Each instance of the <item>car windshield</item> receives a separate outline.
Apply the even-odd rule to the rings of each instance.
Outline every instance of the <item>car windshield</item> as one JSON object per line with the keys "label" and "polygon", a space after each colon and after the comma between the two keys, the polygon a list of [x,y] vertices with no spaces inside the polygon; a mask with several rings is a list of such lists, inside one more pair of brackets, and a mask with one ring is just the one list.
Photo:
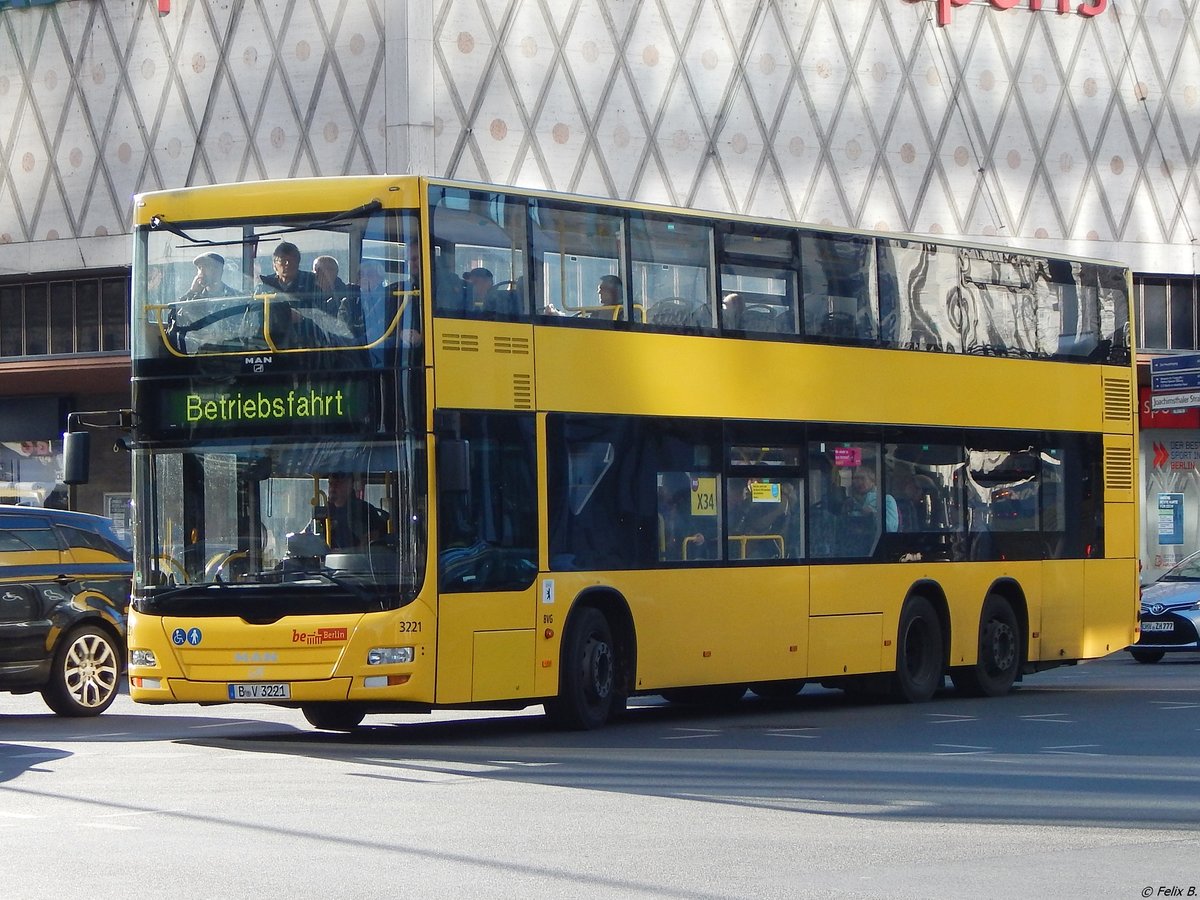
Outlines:
{"label": "car windshield", "polygon": [[1195,554],[1186,558],[1165,573],[1159,580],[1164,581],[1200,581],[1200,554]]}
{"label": "car windshield", "polygon": [[414,597],[424,570],[424,443],[420,440],[363,442],[258,438],[204,442],[177,449],[136,452],[136,475],[142,485],[136,548],[136,583],[143,596],[214,596],[232,591],[255,592],[335,587],[357,598],[396,598],[398,602]]}

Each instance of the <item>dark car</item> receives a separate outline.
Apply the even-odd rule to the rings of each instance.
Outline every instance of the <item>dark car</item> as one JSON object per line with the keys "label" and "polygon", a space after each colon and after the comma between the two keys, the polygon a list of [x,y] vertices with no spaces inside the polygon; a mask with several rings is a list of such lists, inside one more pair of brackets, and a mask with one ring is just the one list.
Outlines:
{"label": "dark car", "polygon": [[132,572],[131,553],[121,542],[109,519],[84,513],[16,506],[0,506],[0,690],[18,693],[40,692],[49,707],[62,716],[95,716],[109,707],[117,694],[124,664],[126,624]]}
{"label": "dark car", "polygon": [[1145,664],[1159,662],[1167,652],[1200,651],[1200,553],[1194,553],[1178,563],[1153,582],[1142,589],[1139,617],[1140,636],[1138,642],[1128,648],[1134,659]]}

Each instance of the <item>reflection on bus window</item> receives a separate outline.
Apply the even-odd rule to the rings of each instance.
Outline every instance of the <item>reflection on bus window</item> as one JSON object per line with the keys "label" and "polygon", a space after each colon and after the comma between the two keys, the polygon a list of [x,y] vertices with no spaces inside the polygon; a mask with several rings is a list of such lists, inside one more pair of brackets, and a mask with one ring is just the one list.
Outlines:
{"label": "reflection on bus window", "polygon": [[722,299],[721,326],[723,331],[745,334],[749,336],[796,335],[798,295],[798,257],[793,234],[776,227],[729,223],[720,228],[721,276],[720,284]]}
{"label": "reflection on bus window", "polygon": [[804,313],[805,335],[843,342],[875,342],[879,336],[878,310],[873,288],[875,282],[873,244],[872,240],[805,231],[801,237],[804,295]]}

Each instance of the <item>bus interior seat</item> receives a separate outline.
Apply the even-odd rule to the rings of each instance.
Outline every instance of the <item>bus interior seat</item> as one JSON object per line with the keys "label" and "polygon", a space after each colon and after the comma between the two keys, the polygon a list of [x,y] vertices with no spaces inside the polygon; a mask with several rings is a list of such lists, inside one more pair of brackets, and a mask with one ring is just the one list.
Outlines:
{"label": "bus interior seat", "polygon": [[749,332],[770,333],[778,333],[779,329],[778,314],[779,309],[788,309],[784,307],[775,307],[765,304],[747,304],[742,314],[742,330]]}
{"label": "bus interior seat", "polygon": [[705,302],[687,300],[679,297],[670,297],[653,302],[646,310],[646,321],[650,324],[674,328],[682,328],[695,329],[712,327],[712,317],[711,310]]}

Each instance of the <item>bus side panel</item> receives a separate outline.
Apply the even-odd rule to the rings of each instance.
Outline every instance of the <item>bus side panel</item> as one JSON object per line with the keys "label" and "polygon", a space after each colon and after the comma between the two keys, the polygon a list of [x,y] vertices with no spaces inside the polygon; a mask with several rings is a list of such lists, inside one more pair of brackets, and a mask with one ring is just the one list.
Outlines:
{"label": "bus side panel", "polygon": [[555,573],[559,598],[575,597],[590,582],[608,584],[627,601],[632,615],[637,644],[637,691],[670,687],[788,679],[806,676],[805,654],[808,644],[808,599],[806,569],[799,567],[757,567],[752,571],[735,568],[609,573],[584,576]]}
{"label": "bus side panel", "polygon": [[[531,642],[535,601],[534,591],[442,595],[439,599],[436,703],[455,704],[514,698],[512,681],[518,670],[529,672],[518,679],[532,693],[533,648]],[[490,684],[491,696],[476,696],[476,690]],[[523,654],[521,661],[508,658],[518,646]],[[509,636],[505,633],[526,634],[524,638]]]}
{"label": "bus side panel", "polygon": [[1089,560],[1057,560],[1042,563],[1043,595],[1041,609],[1041,649],[1037,659],[1050,661],[1079,659],[1082,655],[1084,614],[1085,579]]}
{"label": "bus side panel", "polygon": [[476,631],[474,636],[471,672],[472,679],[471,700],[477,702],[527,697],[534,693],[534,670],[535,634],[533,629],[499,631]]}
{"label": "bus side panel", "polygon": [[1135,625],[1137,621],[1139,602],[1137,563],[1129,559],[1090,560],[1086,565],[1085,600],[1082,657],[1097,658],[1119,650],[1136,641]]}
{"label": "bus side panel", "polygon": [[879,614],[859,615],[815,616],[810,619],[809,664],[809,676],[814,677],[872,673],[880,669],[880,649],[883,645],[883,616]]}

